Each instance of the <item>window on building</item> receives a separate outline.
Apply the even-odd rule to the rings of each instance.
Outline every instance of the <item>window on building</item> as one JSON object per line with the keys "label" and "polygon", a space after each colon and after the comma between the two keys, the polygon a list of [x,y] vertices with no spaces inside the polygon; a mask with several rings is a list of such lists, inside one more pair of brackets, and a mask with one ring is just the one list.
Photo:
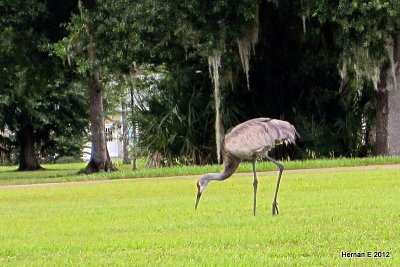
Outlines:
{"label": "window on building", "polygon": [[113,126],[109,126],[108,128],[107,125],[105,129],[106,137],[106,141],[111,142],[109,141],[113,141],[114,137],[113,136]]}

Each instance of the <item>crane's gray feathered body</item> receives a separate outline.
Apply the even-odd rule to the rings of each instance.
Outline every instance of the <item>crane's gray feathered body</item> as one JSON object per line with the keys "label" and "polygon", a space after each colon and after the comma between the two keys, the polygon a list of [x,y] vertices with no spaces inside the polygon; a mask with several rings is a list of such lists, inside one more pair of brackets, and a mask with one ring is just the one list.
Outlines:
{"label": "crane's gray feathered body", "polygon": [[268,152],[277,145],[284,143],[295,143],[295,139],[298,134],[294,126],[288,122],[280,120],[267,118],[258,118],[249,120],[238,125],[228,131],[224,138],[223,149],[224,155],[223,170],[219,173],[210,173],[201,177],[197,183],[198,191],[195,207],[197,207],[201,195],[210,180],[224,180],[230,177],[236,170],[241,160],[252,160],[254,177],[254,201],[253,212],[255,216],[256,202],[256,192],[258,182],[256,176],[255,163],[257,158],[266,158],[276,164],[280,168],[273,206],[273,214],[278,213],[277,203],[276,201],[281,175],[283,171],[283,165],[268,156]]}
{"label": "crane's gray feathered body", "polygon": [[264,157],[272,149],[277,145],[284,143],[295,143],[296,133],[297,133],[293,125],[285,121],[266,118],[258,118],[249,120],[234,127],[225,135],[224,144],[224,151],[241,159],[245,159],[249,160],[255,157]]}

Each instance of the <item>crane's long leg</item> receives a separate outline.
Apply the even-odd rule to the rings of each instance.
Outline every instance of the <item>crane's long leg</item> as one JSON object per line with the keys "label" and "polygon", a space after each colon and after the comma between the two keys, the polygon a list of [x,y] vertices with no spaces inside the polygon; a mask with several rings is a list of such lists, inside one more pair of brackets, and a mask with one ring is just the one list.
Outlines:
{"label": "crane's long leg", "polygon": [[254,179],[253,183],[254,191],[253,210],[253,214],[255,217],[256,213],[256,199],[257,187],[258,181],[256,175],[256,167],[255,169],[256,160],[253,160],[252,165],[253,163],[253,169]]}
{"label": "crane's long leg", "polygon": [[280,163],[274,159],[266,155],[266,158],[275,164],[279,167],[279,171],[277,183],[276,189],[273,202],[272,205],[272,214],[274,215],[279,213],[277,200],[277,196],[280,183],[281,176],[284,168],[284,166]]}

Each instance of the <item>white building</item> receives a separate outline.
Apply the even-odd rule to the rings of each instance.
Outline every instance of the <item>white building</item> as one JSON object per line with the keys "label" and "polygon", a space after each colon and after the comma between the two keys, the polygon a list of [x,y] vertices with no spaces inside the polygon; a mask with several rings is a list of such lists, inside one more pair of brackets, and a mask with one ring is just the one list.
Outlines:
{"label": "white building", "polygon": [[[112,159],[118,159],[123,157],[123,141],[122,143],[123,137],[123,126],[119,127],[117,121],[115,123],[113,122],[107,122],[105,125],[105,130],[107,143],[107,147],[109,154]],[[83,152],[83,156],[82,156],[84,160],[89,161],[90,159],[92,142],[88,142],[84,145]]]}

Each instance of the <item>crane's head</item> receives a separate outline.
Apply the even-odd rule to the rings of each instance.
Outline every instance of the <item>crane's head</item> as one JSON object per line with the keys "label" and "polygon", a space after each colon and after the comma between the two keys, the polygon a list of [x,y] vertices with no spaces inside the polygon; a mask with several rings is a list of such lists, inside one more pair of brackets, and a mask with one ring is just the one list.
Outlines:
{"label": "crane's head", "polygon": [[196,185],[197,185],[197,189],[198,189],[196,201],[195,205],[195,209],[197,209],[197,208],[200,198],[210,179],[209,178],[209,174],[205,174],[207,175],[202,176],[198,181]]}

